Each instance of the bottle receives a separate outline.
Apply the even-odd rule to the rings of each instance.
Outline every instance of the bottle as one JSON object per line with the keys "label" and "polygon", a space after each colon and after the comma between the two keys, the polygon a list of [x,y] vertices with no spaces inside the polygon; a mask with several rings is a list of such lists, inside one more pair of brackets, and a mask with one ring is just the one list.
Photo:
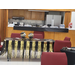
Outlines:
{"label": "bottle", "polygon": [[54,26],[54,19],[52,19],[52,26]]}

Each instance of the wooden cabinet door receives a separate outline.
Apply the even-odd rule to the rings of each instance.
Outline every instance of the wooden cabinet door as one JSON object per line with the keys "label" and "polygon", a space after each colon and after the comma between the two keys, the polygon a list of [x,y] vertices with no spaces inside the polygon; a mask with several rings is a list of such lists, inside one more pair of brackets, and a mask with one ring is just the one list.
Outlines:
{"label": "wooden cabinet door", "polygon": [[13,9],[13,17],[19,17],[19,13],[18,9]]}
{"label": "wooden cabinet door", "polygon": [[24,17],[25,19],[25,10],[20,9],[21,10],[18,10],[19,13],[19,17]]}
{"label": "wooden cabinet door", "polygon": [[32,11],[32,15],[31,19],[34,20],[44,20],[45,13],[43,12],[38,12],[34,11],[36,12]]}
{"label": "wooden cabinet door", "polygon": [[14,10],[10,9],[8,11],[8,19],[12,19],[13,15],[13,11]]}
{"label": "wooden cabinet door", "polygon": [[32,11],[31,19],[34,20],[38,20],[37,15],[38,17],[38,12]]}
{"label": "wooden cabinet door", "polygon": [[71,21],[71,11],[66,11],[65,14],[64,23],[66,28],[68,28],[68,26]]}
{"label": "wooden cabinet door", "polygon": [[31,11],[25,10],[25,19],[27,20],[31,20]]}
{"label": "wooden cabinet door", "polygon": [[45,13],[43,12],[38,12],[37,15],[38,15],[37,18],[39,20],[44,20],[45,16]]}

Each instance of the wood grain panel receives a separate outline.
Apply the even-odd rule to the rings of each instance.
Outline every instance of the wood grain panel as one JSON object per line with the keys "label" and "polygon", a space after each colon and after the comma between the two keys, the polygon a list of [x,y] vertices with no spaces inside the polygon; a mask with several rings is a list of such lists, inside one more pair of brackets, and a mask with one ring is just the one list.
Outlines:
{"label": "wood grain panel", "polygon": [[6,27],[8,24],[8,10],[6,9],[4,9],[4,19],[2,20],[4,20],[3,24],[4,22],[4,28],[3,26],[4,30],[3,28],[4,34],[4,40],[6,37],[6,33],[7,29],[6,28],[8,27]]}
{"label": "wood grain panel", "polygon": [[44,39],[53,39],[54,41],[54,35],[55,33],[54,32],[50,32],[44,31]]}
{"label": "wood grain panel", "polygon": [[19,17],[19,13],[18,9],[13,9],[13,17]]}
{"label": "wood grain panel", "polygon": [[1,36],[1,8],[0,10],[0,38]]}
{"label": "wood grain panel", "polygon": [[58,40],[62,40],[63,41],[65,37],[70,37],[71,39],[70,38],[71,44],[72,45],[70,46],[75,47],[75,30],[69,30],[69,32],[68,33],[58,32],[44,32],[44,39],[49,39]]}
{"label": "wood grain panel", "polygon": [[11,33],[18,33],[25,32],[26,34],[26,38],[28,38],[28,34],[31,33],[33,33],[33,31],[27,31],[23,30],[25,31],[21,30],[13,30],[13,27],[7,27],[6,37],[11,37]]}
{"label": "wood grain panel", "polygon": [[25,19],[25,10],[18,10],[19,14],[18,16],[20,17],[24,17]]}
{"label": "wood grain panel", "polygon": [[37,20],[44,20],[45,18],[45,12],[39,12],[37,13],[38,17],[37,15]]}
{"label": "wood grain panel", "polygon": [[44,18],[45,14],[46,13],[42,12],[30,11],[26,10],[16,9],[9,9],[8,12],[8,18],[10,19],[15,16],[16,17],[23,17],[28,20],[44,20],[45,16]]}
{"label": "wood grain panel", "polygon": [[4,32],[3,29],[4,25],[3,27],[3,10],[1,8],[0,11],[1,9],[0,13],[1,11],[0,18],[1,21],[0,26],[0,31],[1,33],[0,32],[1,41],[3,41]]}
{"label": "wood grain panel", "polygon": [[64,39],[66,36],[69,37],[69,33],[65,33],[59,32],[55,32],[55,35],[54,39],[57,40],[64,40]]}
{"label": "wood grain panel", "polygon": [[70,33],[69,34],[71,39],[72,47],[75,47],[75,30],[70,30]]}
{"label": "wood grain panel", "polygon": [[44,20],[45,16],[45,13],[44,12],[40,12],[32,11],[32,14],[31,19],[34,20]]}
{"label": "wood grain panel", "polygon": [[9,9],[8,12],[9,15],[8,16],[9,19],[12,19],[13,15],[13,10]]}
{"label": "wood grain panel", "polygon": [[0,8],[0,32],[1,42],[2,40],[2,32],[1,34],[2,30],[2,20],[1,16],[2,14],[2,10]]}
{"label": "wood grain panel", "polygon": [[37,16],[38,17],[37,13],[38,15],[38,12],[36,12],[32,11],[31,18],[33,20],[38,20]]}
{"label": "wood grain panel", "polygon": [[32,12],[30,11],[25,10],[25,19],[30,20],[31,20],[31,16]]}
{"label": "wood grain panel", "polygon": [[71,45],[72,47],[75,46],[75,36],[74,38],[75,34],[74,35],[75,31],[73,30],[74,31],[70,30],[69,31],[68,33],[55,32],[55,35],[54,39],[57,40],[64,40],[65,37],[70,37],[71,38],[70,42],[71,40]]}
{"label": "wood grain panel", "polygon": [[5,36],[4,31],[4,20],[5,18],[4,13],[4,9],[0,9],[0,33],[1,41],[5,40],[4,39],[4,34]]}
{"label": "wood grain panel", "polygon": [[65,16],[64,21],[65,27],[68,28],[68,26],[71,21],[71,12],[67,11],[69,12],[65,12]]}

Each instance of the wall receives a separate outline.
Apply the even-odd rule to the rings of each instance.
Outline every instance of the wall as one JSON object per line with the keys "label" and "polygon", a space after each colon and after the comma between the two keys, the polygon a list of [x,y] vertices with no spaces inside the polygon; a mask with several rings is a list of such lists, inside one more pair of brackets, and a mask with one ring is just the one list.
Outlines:
{"label": "wall", "polygon": [[71,11],[67,11],[65,12],[64,23],[66,28],[68,28],[69,23],[71,22]]}
{"label": "wall", "polygon": [[4,13],[5,15],[4,10],[0,9],[0,33],[1,41],[5,40],[4,39],[5,34],[4,33],[5,31],[3,30],[5,30],[4,26],[5,22],[5,17]]}

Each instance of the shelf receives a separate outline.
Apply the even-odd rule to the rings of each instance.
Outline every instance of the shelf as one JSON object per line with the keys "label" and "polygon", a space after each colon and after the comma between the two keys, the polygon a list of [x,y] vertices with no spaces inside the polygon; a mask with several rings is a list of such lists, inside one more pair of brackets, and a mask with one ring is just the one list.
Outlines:
{"label": "shelf", "polygon": [[44,28],[34,27],[30,27],[18,26],[14,26],[14,30],[22,30],[35,31],[42,31],[55,32],[68,32],[68,29],[66,28]]}

